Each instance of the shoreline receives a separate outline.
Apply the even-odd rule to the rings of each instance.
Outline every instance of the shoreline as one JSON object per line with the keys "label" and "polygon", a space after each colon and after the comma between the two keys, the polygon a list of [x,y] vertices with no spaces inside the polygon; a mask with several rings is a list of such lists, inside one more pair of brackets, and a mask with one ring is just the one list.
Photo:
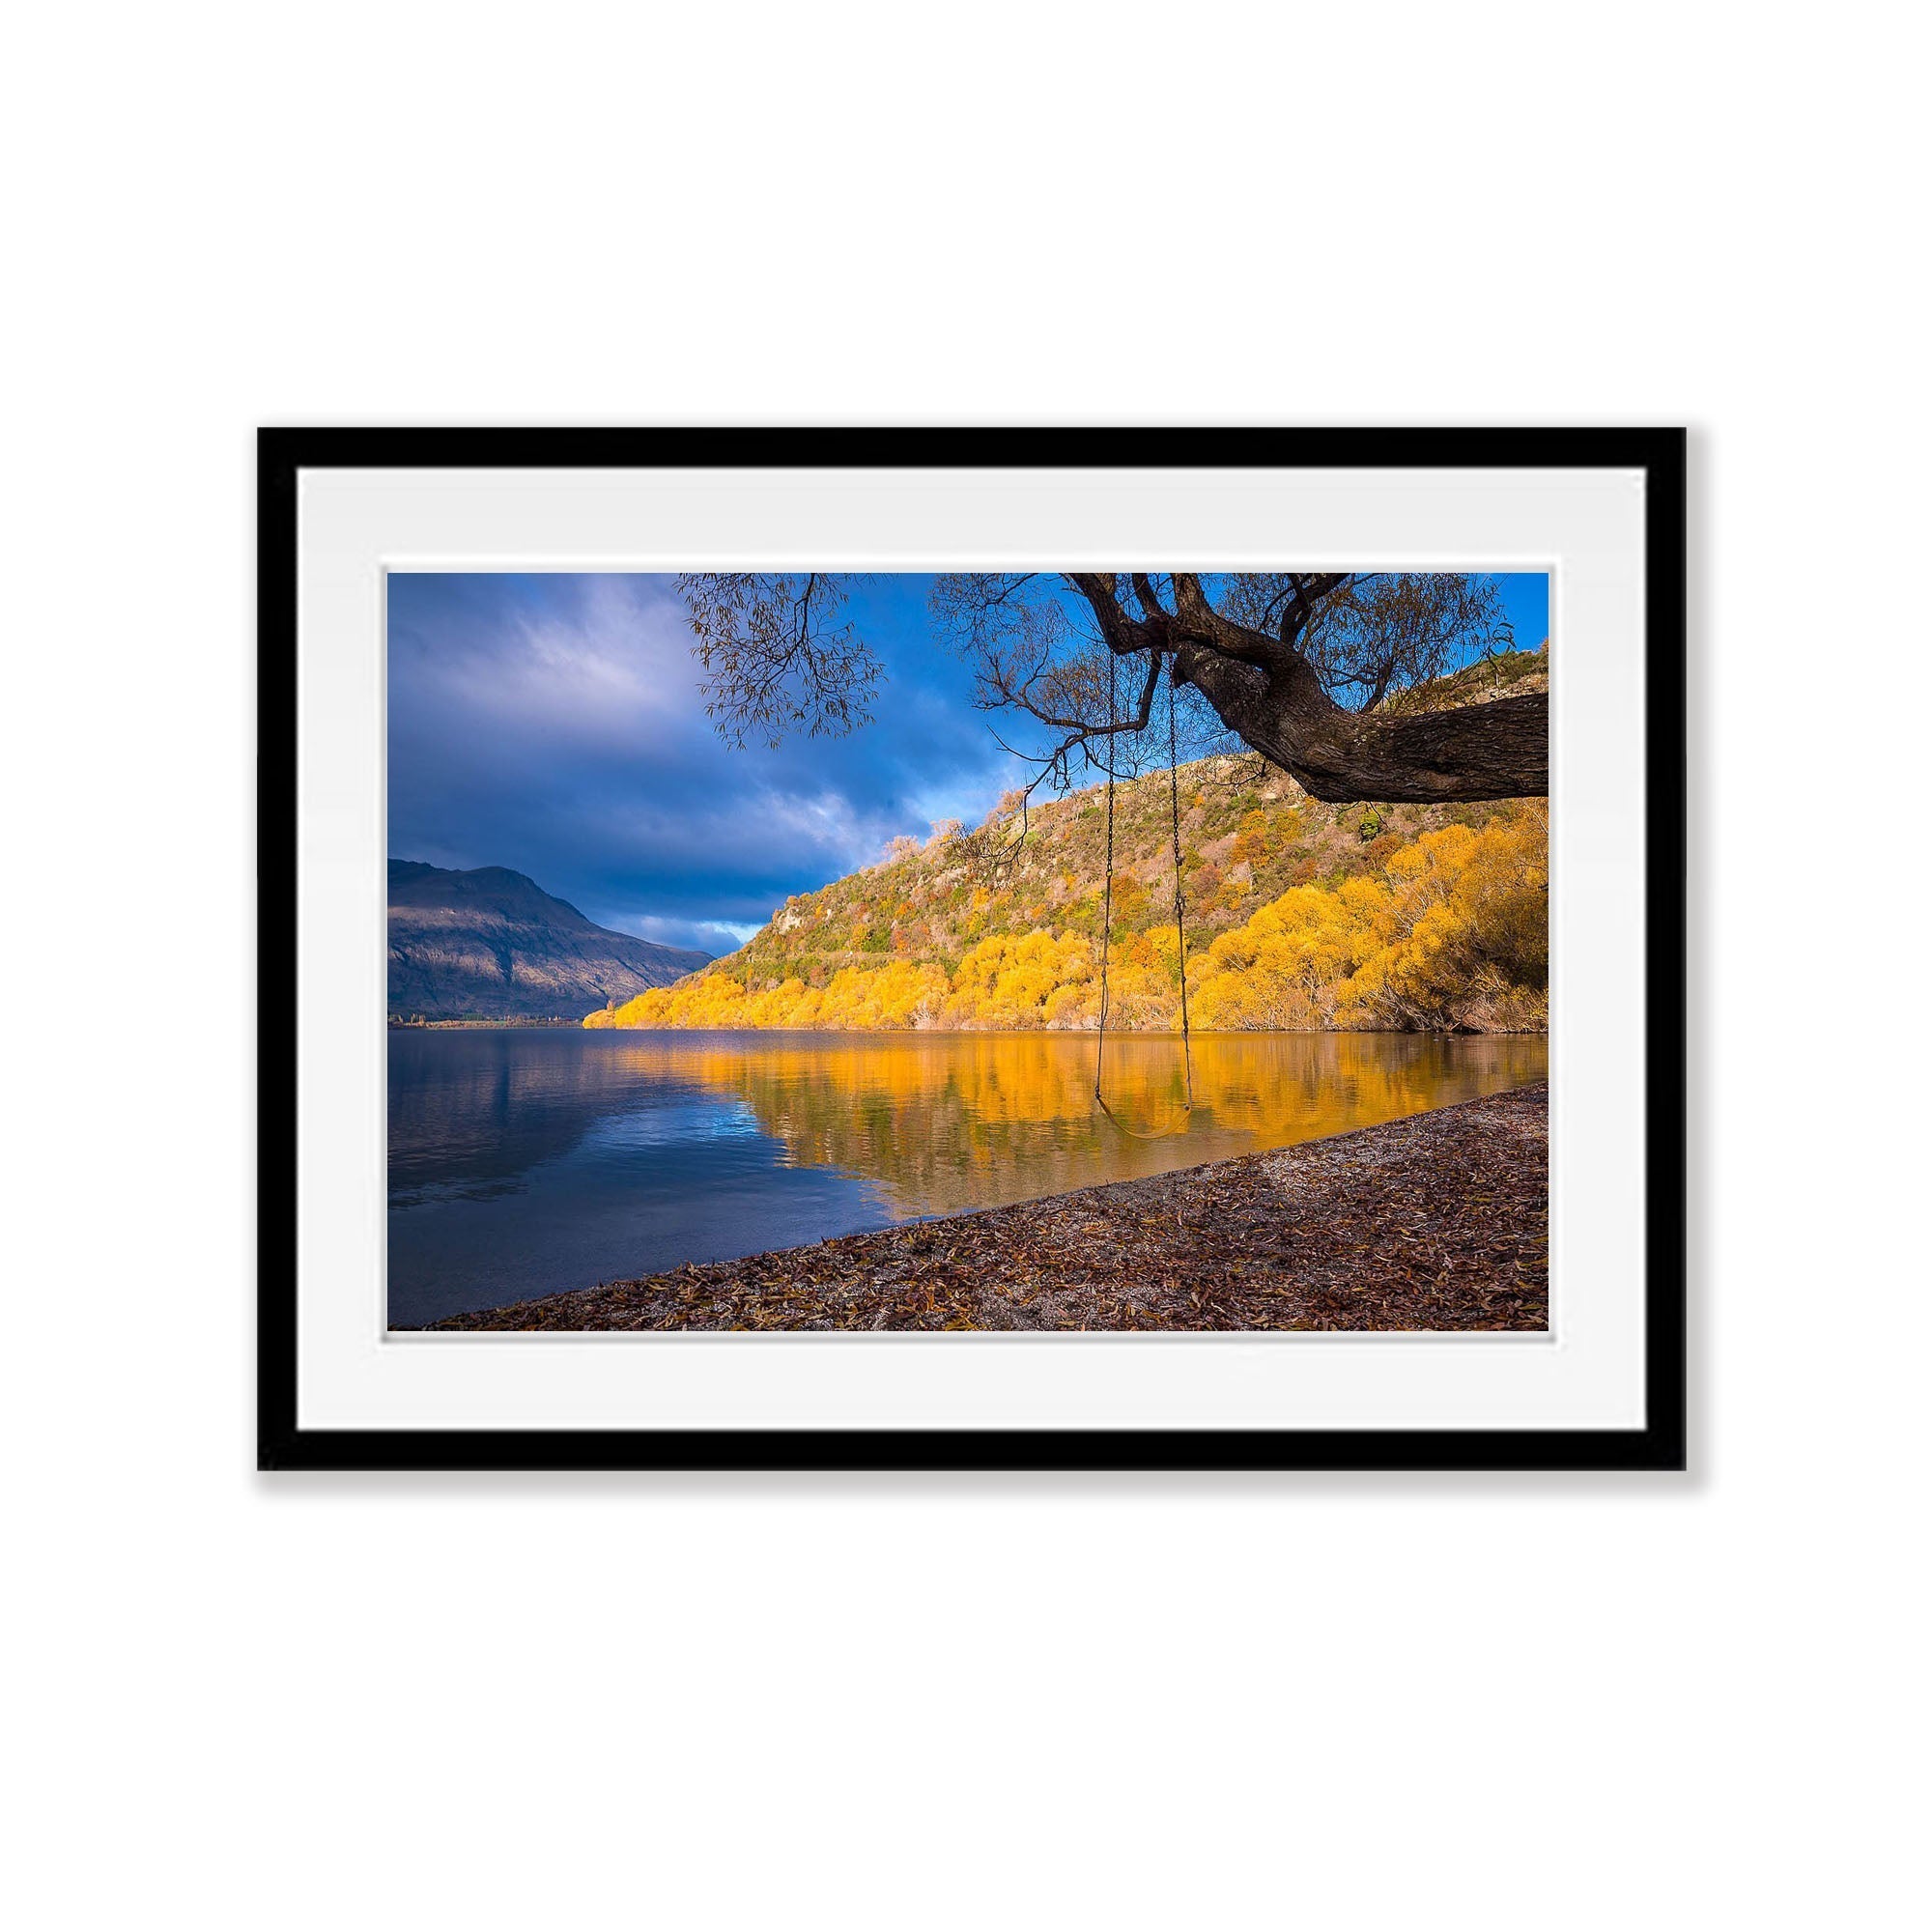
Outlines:
{"label": "shoreline", "polygon": [[1537,1083],[1294,1146],[1015,1204],[518,1302],[426,1324],[432,1331],[925,1330],[1545,1330],[1548,1325],[1548,1085]]}
{"label": "shoreline", "polygon": [[[537,1029],[670,1037],[691,1034],[792,1034],[830,1037],[856,1036],[888,1038],[946,1038],[999,1037],[1096,1039],[1098,1029],[1094,1027],[876,1027],[757,1025],[631,1027],[593,1027],[577,1020],[456,1020],[404,1021],[391,1018],[386,1024],[391,1031],[512,1030]],[[1485,1039],[1548,1038],[1548,1028],[1444,1029],[1373,1027],[1271,1028],[1189,1028],[1119,1025],[1109,1020],[1109,1038],[1203,1038],[1288,1037]]]}

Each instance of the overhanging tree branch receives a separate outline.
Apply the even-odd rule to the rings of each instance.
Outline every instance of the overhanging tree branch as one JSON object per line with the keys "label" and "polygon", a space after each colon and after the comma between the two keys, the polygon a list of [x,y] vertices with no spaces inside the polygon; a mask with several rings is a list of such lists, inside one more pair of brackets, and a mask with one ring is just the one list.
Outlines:
{"label": "overhanging tree branch", "polygon": [[[943,577],[934,592],[934,613],[976,668],[982,704],[1017,708],[1061,736],[1048,751],[1029,754],[1065,778],[1072,753],[1091,739],[1118,740],[1147,729],[1163,661],[1179,686],[1196,691],[1217,723],[1298,781],[1315,797],[1332,802],[1452,803],[1543,794],[1548,790],[1548,698],[1543,693],[1427,710],[1397,704],[1396,695],[1440,678],[1460,653],[1494,651],[1509,633],[1490,580],[1454,574],[1275,573],[1227,577],[1138,572]],[[683,579],[714,716],[726,736],[847,729],[864,721],[880,668],[849,625],[836,623],[836,579],[807,577]],[[1101,711],[1102,670],[1109,655],[1146,657],[1141,699],[1124,722]]]}

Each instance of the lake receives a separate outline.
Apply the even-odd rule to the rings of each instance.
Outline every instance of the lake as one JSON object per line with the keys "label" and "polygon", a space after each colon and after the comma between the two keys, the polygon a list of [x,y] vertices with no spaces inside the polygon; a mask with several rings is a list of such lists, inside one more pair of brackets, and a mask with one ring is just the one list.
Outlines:
{"label": "lake", "polygon": [[1174,1036],[1125,1036],[1106,1043],[1107,1101],[1127,1127],[1163,1138],[1132,1139],[1093,1107],[1094,1037],[1042,1034],[842,1034],[390,1029],[388,1037],[388,1319],[397,1327],[565,1290],[1133,1178],[1327,1135],[1525,1084],[1547,1072],[1545,1038],[1367,1035],[1209,1035],[1194,1040],[1195,1108],[1186,1116],[1180,1043]]}

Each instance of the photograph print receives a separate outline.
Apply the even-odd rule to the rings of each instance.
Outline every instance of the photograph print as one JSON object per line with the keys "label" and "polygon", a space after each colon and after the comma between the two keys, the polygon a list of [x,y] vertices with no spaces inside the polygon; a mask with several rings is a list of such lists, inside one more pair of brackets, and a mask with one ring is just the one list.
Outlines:
{"label": "photograph print", "polygon": [[1548,696],[1555,664],[1547,575],[1438,572],[530,575],[399,570],[387,573],[387,1318],[391,1331],[848,1333],[1542,1331],[1548,1329]]}

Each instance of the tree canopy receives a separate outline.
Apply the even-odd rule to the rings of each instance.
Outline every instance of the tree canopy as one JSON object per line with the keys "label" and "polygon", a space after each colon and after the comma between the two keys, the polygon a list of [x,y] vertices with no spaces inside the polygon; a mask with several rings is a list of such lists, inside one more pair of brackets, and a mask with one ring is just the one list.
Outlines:
{"label": "tree canopy", "polygon": [[[1513,642],[1494,579],[1461,573],[955,573],[936,579],[930,603],[936,633],[972,666],[981,707],[1030,719],[1045,735],[1011,749],[1036,763],[1038,781],[1068,781],[1077,765],[1131,770],[1169,735],[1154,710],[1164,670],[1195,752],[1233,736],[1327,803],[1451,803],[1543,795],[1548,791],[1548,697],[1545,692],[1436,707],[1403,701],[1448,669]],[[708,713],[728,742],[777,742],[790,733],[839,735],[868,721],[885,672],[874,648],[849,611],[848,579],[827,573],[725,573],[681,577]]]}

